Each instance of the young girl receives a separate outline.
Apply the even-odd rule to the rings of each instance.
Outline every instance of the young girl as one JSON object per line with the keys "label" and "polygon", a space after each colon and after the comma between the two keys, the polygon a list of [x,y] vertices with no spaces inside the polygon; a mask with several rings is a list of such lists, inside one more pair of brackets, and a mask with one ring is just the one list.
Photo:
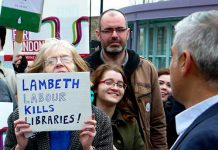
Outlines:
{"label": "young girl", "polygon": [[93,84],[92,89],[95,94],[94,105],[95,105],[106,113],[111,119],[112,126],[113,132],[113,139],[114,149],[127,150],[131,150],[135,149],[140,150],[145,150],[145,146],[139,131],[139,128],[136,120],[131,112],[129,107],[127,98],[125,96],[125,90],[127,87],[126,82],[126,78],[121,68],[117,66],[112,66],[105,64],[98,67],[93,74],[92,79]]}

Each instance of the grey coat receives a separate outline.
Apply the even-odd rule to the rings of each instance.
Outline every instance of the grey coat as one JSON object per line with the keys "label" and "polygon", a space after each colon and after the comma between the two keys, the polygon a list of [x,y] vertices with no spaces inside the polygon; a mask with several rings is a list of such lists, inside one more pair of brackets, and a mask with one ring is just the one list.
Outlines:
{"label": "grey coat", "polygon": [[[96,149],[101,150],[112,150],[113,140],[112,130],[110,121],[106,114],[94,106],[92,106],[92,111],[95,115],[95,118],[97,122],[96,131],[96,135],[92,144]],[[31,138],[29,138],[28,144],[26,148],[28,150],[35,150],[33,149],[40,150],[48,150],[50,149],[49,140],[49,132],[38,132]],[[15,149],[17,142],[15,135],[14,126],[13,122],[18,119],[18,109],[17,109],[9,116],[8,121],[8,129],[5,141],[4,149],[7,150],[11,149]],[[72,131],[71,142],[69,149],[76,150],[82,150],[82,146],[79,140],[79,131]]]}
{"label": "grey coat", "polygon": [[15,93],[14,95],[10,88],[4,80],[0,78],[0,102],[13,102],[13,108],[14,110],[17,106],[16,98],[15,97]]}

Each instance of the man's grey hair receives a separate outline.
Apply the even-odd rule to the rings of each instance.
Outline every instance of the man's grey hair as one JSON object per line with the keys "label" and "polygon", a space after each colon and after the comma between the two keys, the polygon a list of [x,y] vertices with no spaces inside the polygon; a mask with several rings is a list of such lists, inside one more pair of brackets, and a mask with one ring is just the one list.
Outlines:
{"label": "man's grey hair", "polygon": [[175,35],[174,39],[173,44],[178,51],[178,57],[180,56],[185,49],[189,50],[194,61],[201,72],[204,76],[206,80],[218,83],[218,11],[212,10],[211,11],[197,12],[194,13],[188,16],[179,22],[175,27]]}

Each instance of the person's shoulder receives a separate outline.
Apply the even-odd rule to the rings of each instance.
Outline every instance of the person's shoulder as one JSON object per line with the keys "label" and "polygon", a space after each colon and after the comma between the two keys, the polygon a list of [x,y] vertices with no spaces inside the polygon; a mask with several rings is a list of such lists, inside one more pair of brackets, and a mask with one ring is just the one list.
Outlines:
{"label": "person's shoulder", "polygon": [[92,60],[100,57],[100,50],[96,51],[88,56],[83,58],[85,59],[84,60],[88,62]]}
{"label": "person's shoulder", "polygon": [[97,107],[93,105],[92,106],[92,111],[95,115],[96,120],[99,119],[103,119],[104,118],[108,119],[109,118],[106,114],[106,113],[101,110]]}
{"label": "person's shoulder", "polygon": [[9,75],[11,75],[15,74],[15,73],[14,69],[5,67],[1,67],[0,70],[1,68],[1,74],[2,72],[5,76]]}
{"label": "person's shoulder", "polygon": [[[211,145],[213,145],[212,148],[215,144],[216,145],[218,146],[217,140],[218,142],[218,125],[217,127],[218,121],[218,117],[217,115],[213,117],[204,121],[198,125],[195,126],[188,134],[184,140],[183,144],[188,145],[186,146],[192,148],[196,147],[195,150],[198,146],[198,148],[202,147],[209,148],[210,150]],[[200,144],[200,145],[197,144],[201,143]]]}
{"label": "person's shoulder", "polygon": [[139,57],[140,59],[140,64],[151,67],[155,68],[154,64],[148,59],[140,55]]}
{"label": "person's shoulder", "polygon": [[18,119],[19,117],[19,111],[17,107],[9,116],[8,119],[14,121]]}
{"label": "person's shoulder", "polygon": [[155,66],[151,61],[146,58],[142,57],[144,56],[139,56],[140,61],[136,69],[137,70],[143,70],[144,73],[155,72],[157,73],[157,70]]}

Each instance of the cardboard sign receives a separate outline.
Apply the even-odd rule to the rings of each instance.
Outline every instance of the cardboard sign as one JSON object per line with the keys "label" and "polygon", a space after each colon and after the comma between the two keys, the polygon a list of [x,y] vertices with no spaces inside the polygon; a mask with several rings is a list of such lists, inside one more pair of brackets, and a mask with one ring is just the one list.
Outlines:
{"label": "cardboard sign", "polygon": [[89,72],[79,72],[75,73],[31,73],[17,74],[18,99],[19,115],[20,118],[25,118],[28,124],[30,124],[33,131],[40,131],[73,130],[80,130],[84,125],[84,121],[91,117],[91,111],[90,88],[90,78]]}
{"label": "cardboard sign", "polygon": [[0,102],[0,113],[1,111],[0,120],[0,129],[5,128],[3,127],[7,127],[7,120],[9,116],[13,111],[13,103],[7,102]]}
{"label": "cardboard sign", "polygon": [[38,32],[41,23],[41,19],[43,7],[44,0],[3,0],[2,3],[1,14],[0,21],[0,25],[16,29],[30,31],[34,32]]}

